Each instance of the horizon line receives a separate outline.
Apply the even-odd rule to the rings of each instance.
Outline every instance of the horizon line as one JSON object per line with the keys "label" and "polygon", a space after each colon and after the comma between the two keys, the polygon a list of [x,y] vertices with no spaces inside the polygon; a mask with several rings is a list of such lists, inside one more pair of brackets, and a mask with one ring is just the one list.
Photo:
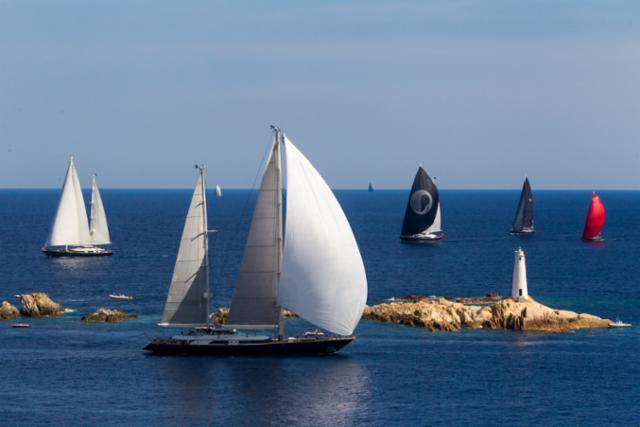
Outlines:
{"label": "horizon line", "polygon": [[[102,187],[101,191],[107,190],[112,191],[126,191],[130,190],[137,191],[192,191],[193,187]],[[640,191],[640,188],[541,188],[533,190],[536,191]],[[439,188],[439,191],[521,191],[521,187],[513,188],[456,188]],[[39,191],[43,190],[60,191],[61,187],[0,187],[0,191]],[[223,191],[256,191],[260,188],[251,188],[232,187],[228,188],[223,188]],[[367,188],[329,188],[333,191],[359,191],[370,192]],[[382,191],[409,191],[411,188],[374,188],[373,192]],[[81,189],[90,191],[91,187],[84,187]],[[207,189],[209,191],[215,191],[215,186]]]}

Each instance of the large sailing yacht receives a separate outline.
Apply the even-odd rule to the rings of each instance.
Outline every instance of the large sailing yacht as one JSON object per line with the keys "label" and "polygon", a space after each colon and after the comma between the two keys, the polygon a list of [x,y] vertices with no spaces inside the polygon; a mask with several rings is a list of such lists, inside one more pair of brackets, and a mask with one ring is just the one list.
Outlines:
{"label": "large sailing yacht", "polygon": [[112,251],[99,246],[111,244],[106,215],[94,173],[92,183],[90,223],[87,217],[84,200],[73,157],[71,156],[54,221],[47,240],[42,250],[47,256],[99,256],[112,255]]}
{"label": "large sailing yacht", "polygon": [[[330,188],[307,159],[279,129],[273,127],[275,135],[264,172],[245,247],[227,325],[213,325],[209,318],[209,273],[207,236],[208,232],[204,172],[201,167],[187,216],[171,283],[160,325],[166,327],[193,328],[188,332],[165,339],[154,339],[145,346],[146,350],[161,354],[256,355],[325,354],[336,352],[356,338],[352,334],[361,317],[367,299],[367,281],[363,262],[353,233],[345,215]],[[286,335],[283,313],[284,307],[326,332],[314,332],[291,338]],[[285,228],[283,222],[281,150],[284,149],[287,199]]]}

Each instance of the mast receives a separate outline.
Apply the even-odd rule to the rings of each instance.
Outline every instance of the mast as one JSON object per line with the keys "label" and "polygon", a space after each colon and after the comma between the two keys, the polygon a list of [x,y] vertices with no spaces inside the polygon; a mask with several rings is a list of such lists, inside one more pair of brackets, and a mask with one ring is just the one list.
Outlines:
{"label": "mast", "polygon": [[205,289],[206,307],[206,323],[208,327],[210,323],[210,301],[211,297],[210,292],[210,282],[209,284],[210,276],[209,260],[208,247],[208,232],[209,234],[207,214],[206,193],[206,188],[204,171],[205,167],[203,163],[199,168],[200,178],[202,183],[201,202],[202,227],[204,235],[203,244],[203,249],[204,253],[203,264],[205,272],[205,281],[206,285]]}
{"label": "mast", "polygon": [[96,220],[96,191],[97,187],[96,178],[95,172],[92,176],[92,182],[91,205],[89,226],[90,235],[94,235],[93,234],[95,230]]}
{"label": "mast", "polygon": [[[271,126],[275,133],[275,137],[276,139],[274,147],[275,162],[276,182],[276,240],[277,244],[276,253],[276,278],[278,284],[280,282],[282,263],[283,242],[282,199],[282,181],[281,164],[280,145],[282,142],[281,130],[273,125]],[[285,326],[283,309],[281,305],[279,308],[278,325],[278,338],[283,340],[285,332]],[[277,290],[276,292],[276,301],[277,299]]]}

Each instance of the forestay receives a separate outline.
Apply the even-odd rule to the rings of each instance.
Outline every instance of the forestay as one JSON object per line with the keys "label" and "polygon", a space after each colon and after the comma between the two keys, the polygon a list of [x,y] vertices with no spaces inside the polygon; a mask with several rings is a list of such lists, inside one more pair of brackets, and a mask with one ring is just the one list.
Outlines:
{"label": "forestay", "polygon": [[279,166],[280,162],[280,152],[278,139],[276,134],[263,176],[246,243],[243,257],[237,279],[235,291],[230,308],[229,323],[234,325],[253,326],[275,326],[279,320],[279,308],[276,301],[279,266],[279,255],[282,233],[281,210],[281,186]]}
{"label": "forestay", "polygon": [[90,221],[90,231],[91,243],[95,245],[102,245],[111,244],[110,236],[105,211],[96,180],[96,176],[94,174],[92,184],[91,208]]}
{"label": "forestay", "polygon": [[285,143],[287,182],[286,223],[284,253],[281,279],[278,290],[278,302],[313,324],[339,335],[351,335],[361,317],[367,298],[367,280],[360,252],[351,228],[336,198],[322,177],[306,158],[285,136]]}
{"label": "forestay", "polygon": [[207,213],[205,193],[204,172],[201,168],[185,222],[170,287],[160,325],[165,326],[182,326],[207,324],[209,310],[209,287],[208,254],[207,223]]}
{"label": "forestay", "polygon": [[47,241],[46,246],[76,246],[89,245],[91,242],[88,223],[83,196],[73,158],[71,156],[59,203],[51,230]]}

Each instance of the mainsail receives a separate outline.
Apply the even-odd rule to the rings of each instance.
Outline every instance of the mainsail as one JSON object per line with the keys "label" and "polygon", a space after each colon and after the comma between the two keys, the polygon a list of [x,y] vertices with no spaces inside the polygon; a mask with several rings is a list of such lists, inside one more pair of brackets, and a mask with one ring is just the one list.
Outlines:
{"label": "mainsail", "polygon": [[107,220],[105,211],[97,184],[96,177],[94,174],[92,184],[91,208],[90,221],[90,231],[91,243],[95,245],[106,245],[111,243]]}
{"label": "mainsail", "polygon": [[208,323],[209,305],[209,281],[207,212],[205,192],[204,169],[200,167],[199,174],[185,222],[171,282],[160,326],[181,326],[200,325]]}
{"label": "mainsail", "polygon": [[600,237],[600,233],[605,223],[605,208],[602,202],[596,193],[594,191],[588,211],[583,232],[583,239],[596,239]]}
{"label": "mainsail", "polygon": [[348,221],[333,193],[321,176],[303,154],[284,136],[286,159],[287,187],[286,227],[282,274],[278,289],[278,302],[314,325],[340,335],[351,335],[360,319],[367,299],[367,281],[364,267],[358,246]]}
{"label": "mainsail", "polygon": [[533,207],[533,196],[530,184],[528,178],[525,178],[516,214],[511,231],[514,233],[520,233],[524,231],[533,231],[533,223],[534,221],[533,216],[534,212]]}
{"label": "mainsail", "polygon": [[439,193],[434,183],[424,169],[420,166],[416,174],[408,200],[401,232],[401,236],[411,236],[419,234],[440,231],[440,214]]}
{"label": "mainsail", "polygon": [[45,246],[79,246],[91,244],[88,221],[85,208],[83,196],[73,158],[71,157],[62,190],[62,192],[52,227]]}
{"label": "mainsail", "polygon": [[280,164],[279,132],[276,133],[263,176],[245,247],[244,253],[238,276],[234,295],[230,306],[229,323],[234,325],[253,326],[274,326],[278,324],[280,315],[280,308],[276,301],[276,296],[281,264],[282,240],[282,221],[281,208],[282,200]]}

